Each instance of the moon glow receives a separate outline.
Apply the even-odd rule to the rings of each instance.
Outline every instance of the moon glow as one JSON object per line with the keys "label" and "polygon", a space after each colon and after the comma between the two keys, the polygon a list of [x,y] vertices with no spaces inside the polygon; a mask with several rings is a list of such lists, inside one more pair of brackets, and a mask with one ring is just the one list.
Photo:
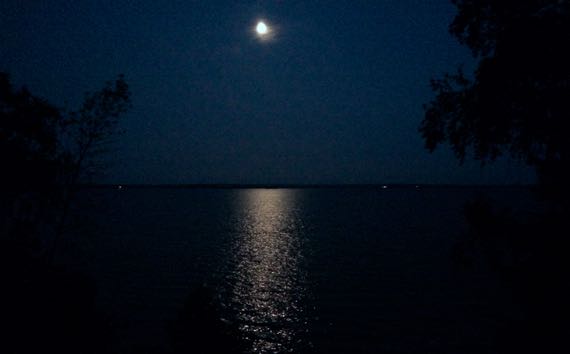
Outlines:
{"label": "moon glow", "polygon": [[262,21],[259,21],[256,27],[256,33],[257,31],[258,35],[263,36],[267,34],[268,34],[269,30],[268,26]]}

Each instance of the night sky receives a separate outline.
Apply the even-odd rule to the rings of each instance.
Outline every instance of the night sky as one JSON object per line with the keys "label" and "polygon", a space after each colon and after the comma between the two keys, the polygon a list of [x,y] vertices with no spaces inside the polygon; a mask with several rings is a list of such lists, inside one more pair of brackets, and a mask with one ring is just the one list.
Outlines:
{"label": "night sky", "polygon": [[[122,126],[126,131],[118,140],[108,158],[112,163],[100,180],[109,183],[494,183],[528,183],[533,175],[515,162],[500,162],[481,170],[478,163],[469,163],[460,168],[448,148],[440,149],[434,154],[427,153],[417,129],[423,117],[422,105],[432,98],[429,79],[456,68],[462,62],[469,71],[474,64],[467,49],[460,46],[447,30],[456,10],[448,0],[351,1],[331,0],[297,1],[209,1],[3,0],[0,4],[0,70],[8,71],[16,84],[25,85],[33,92],[61,106],[77,107],[83,96],[83,92],[100,88],[104,82],[124,73],[133,93],[133,108],[124,118]],[[272,38],[260,41],[254,26],[263,18],[272,30]]]}

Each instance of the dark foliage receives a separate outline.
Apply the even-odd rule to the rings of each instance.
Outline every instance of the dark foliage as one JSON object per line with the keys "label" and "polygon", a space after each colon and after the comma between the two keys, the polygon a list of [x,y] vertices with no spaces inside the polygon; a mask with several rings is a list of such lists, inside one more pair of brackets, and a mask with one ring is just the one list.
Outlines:
{"label": "dark foliage", "polygon": [[6,73],[0,72],[0,160],[3,166],[0,181],[4,202],[11,200],[14,196],[27,190],[54,185],[56,181],[58,140],[58,127],[62,118],[59,109],[46,101],[33,95],[25,88],[17,90],[13,88]]}
{"label": "dark foliage", "polygon": [[419,129],[430,152],[443,143],[448,143],[460,161],[470,156],[486,164],[504,154],[520,159],[536,169],[542,191],[549,199],[543,211],[520,218],[512,210],[498,210],[491,199],[480,198],[466,205],[464,212],[471,229],[471,235],[453,256],[464,265],[477,264],[477,257],[493,269],[512,290],[513,301],[521,306],[521,318],[500,334],[504,346],[496,352],[566,352],[569,332],[565,322],[569,315],[566,304],[569,293],[565,286],[569,264],[567,255],[570,244],[567,238],[570,191],[566,185],[570,178],[570,91],[570,2],[557,0],[452,0],[458,11],[449,31],[471,51],[478,64],[473,75],[468,75],[461,70],[431,81],[435,97],[425,108],[425,117]]}
{"label": "dark foliage", "polygon": [[[86,274],[73,271],[54,262],[55,249],[64,231],[68,213],[79,184],[94,174],[98,167],[98,158],[118,131],[119,117],[130,108],[130,91],[122,75],[112,82],[108,82],[98,91],[86,94],[82,105],[76,111],[59,108],[32,94],[25,88],[17,89],[13,87],[7,74],[0,72],[0,162],[2,166],[0,185],[2,192],[0,215],[0,324],[0,352],[28,354],[37,353],[116,353],[120,341],[113,333],[113,326],[96,307],[96,283]],[[246,350],[234,326],[223,320],[213,295],[205,288],[199,288],[190,295],[178,317],[168,328],[171,342],[160,348],[143,348],[134,352],[179,353],[238,353]]]}
{"label": "dark foliage", "polygon": [[85,275],[57,265],[53,261],[56,242],[63,232],[67,213],[81,177],[92,171],[91,161],[101,145],[116,132],[117,119],[130,105],[128,86],[121,75],[115,82],[108,83],[99,91],[86,95],[83,105],[77,112],[62,109],[32,94],[25,88],[17,89],[13,87],[6,73],[0,72],[0,163],[2,167],[0,175],[0,280],[2,288],[0,295],[0,352],[13,353],[109,353],[113,342],[110,327],[95,305],[95,282]]}
{"label": "dark foliage", "polygon": [[2,332],[0,336],[0,350],[4,353],[32,354],[39,353],[109,353],[115,341],[108,320],[97,310],[95,302],[96,291],[95,282],[84,274],[74,272],[59,266],[47,264],[40,259],[30,256],[24,245],[14,245],[4,240],[0,245],[0,279],[2,290],[0,297],[0,307]]}
{"label": "dark foliage", "polygon": [[[534,353],[539,352],[564,353],[568,351],[567,339],[570,332],[566,324],[570,311],[566,304],[570,291],[567,286],[567,278],[570,261],[567,256],[570,246],[570,241],[567,236],[568,222],[564,214],[552,213],[527,215],[523,218],[516,216],[512,210],[495,208],[493,200],[486,197],[481,197],[465,205],[465,215],[471,227],[470,242],[458,247],[460,257],[456,257],[464,264],[471,266],[478,263],[489,266],[511,291],[512,302],[521,308],[521,318],[508,324],[504,331],[499,334],[499,352]],[[464,263],[466,254],[470,260]]]}
{"label": "dark foliage", "polygon": [[458,12],[450,28],[450,32],[471,49],[473,54],[479,61],[474,74],[467,76],[460,70],[455,74],[447,74],[442,78],[432,80],[432,88],[436,95],[435,99],[425,106],[425,116],[420,128],[428,149],[432,151],[441,143],[449,143],[461,162],[468,154],[483,162],[492,161],[506,152],[525,161],[536,168],[543,183],[560,186],[568,180],[570,161],[570,107],[567,102],[570,96],[570,53],[567,49],[570,44],[570,2],[554,0],[453,0]]}
{"label": "dark foliage", "polygon": [[101,90],[87,94],[81,107],[76,111],[59,108],[43,99],[33,95],[25,88],[17,89],[13,87],[6,73],[0,72],[0,162],[2,166],[0,177],[0,189],[2,193],[2,201],[0,205],[0,228],[5,238],[18,238],[20,243],[24,240],[45,240],[50,232],[55,243],[62,232],[66,221],[66,216],[76,188],[81,179],[93,174],[97,155],[101,149],[117,131],[118,118],[130,107],[130,92],[122,75],[113,82],[108,82]]}
{"label": "dark foliage", "polygon": [[239,333],[235,325],[223,319],[221,315],[221,310],[213,294],[209,288],[204,286],[195,289],[188,297],[176,320],[171,323],[169,330],[173,353],[239,353],[245,352],[245,343],[239,339]]}
{"label": "dark foliage", "polygon": [[93,158],[105,151],[105,145],[109,143],[114,134],[118,133],[118,124],[120,116],[126,112],[131,106],[129,89],[123,75],[119,75],[115,82],[107,82],[101,90],[91,93],[86,93],[83,102],[79,110],[70,112],[64,121],[64,125],[67,136],[68,147],[64,153],[73,171],[67,176],[71,179],[66,182],[74,184],[82,177],[88,177],[94,174],[97,166]]}

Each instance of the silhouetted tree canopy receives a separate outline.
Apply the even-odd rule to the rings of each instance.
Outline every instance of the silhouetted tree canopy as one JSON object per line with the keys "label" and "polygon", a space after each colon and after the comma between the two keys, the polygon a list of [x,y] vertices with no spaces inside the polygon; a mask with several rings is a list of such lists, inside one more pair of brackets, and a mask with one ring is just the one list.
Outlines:
{"label": "silhouetted tree canopy", "polygon": [[2,194],[0,205],[0,231],[9,237],[22,239],[37,236],[37,225],[43,224],[41,233],[45,234],[48,225],[55,230],[54,250],[59,236],[63,231],[67,213],[77,185],[82,177],[93,173],[95,169],[95,158],[112,136],[118,132],[118,119],[130,106],[130,92],[122,74],[114,81],[106,83],[102,89],[85,95],[82,105],[76,110],[60,108],[32,94],[25,88],[15,89],[11,83],[7,73],[0,72],[0,162],[2,169],[0,176],[0,190]]}
{"label": "silhouetted tree canopy", "polygon": [[2,164],[2,172],[0,176],[0,182],[3,187],[7,187],[5,193],[11,192],[14,193],[22,188],[50,184],[55,182],[55,174],[57,169],[58,133],[58,127],[61,122],[61,115],[59,109],[44,100],[33,95],[25,88],[17,90],[13,88],[6,73],[0,72],[0,160]]}
{"label": "silhouetted tree canopy", "polygon": [[461,163],[469,155],[483,162],[491,161],[506,153],[525,160],[529,165],[536,167],[543,182],[547,184],[566,183],[570,158],[570,55],[570,2],[558,0],[452,0],[458,11],[450,27],[450,32],[463,44],[470,48],[474,57],[478,60],[478,65],[473,75],[466,75],[460,70],[453,74],[447,74],[431,82],[435,97],[425,108],[425,117],[419,129],[428,148],[431,152],[441,143],[449,143]]}
{"label": "silhouetted tree canopy", "polygon": [[0,72],[0,158],[3,168],[1,180],[3,186],[8,186],[12,190],[18,190],[17,186],[28,190],[40,185],[47,185],[76,183],[80,176],[91,172],[91,160],[118,130],[117,125],[119,116],[127,111],[130,106],[130,92],[122,74],[114,82],[108,82],[98,91],[86,94],[83,103],[77,111],[59,108],[43,99],[32,95],[26,88],[16,89],[11,84],[7,73]]}
{"label": "silhouetted tree canopy", "polygon": [[0,276],[3,286],[0,300],[1,326],[5,329],[0,351],[10,353],[37,353],[41,352],[74,353],[100,353],[111,352],[112,337],[110,324],[98,311],[95,302],[95,282],[88,277],[52,263],[58,240],[63,232],[70,203],[80,177],[92,170],[91,162],[102,146],[116,133],[119,116],[130,107],[130,96],[128,87],[122,75],[96,92],[86,94],[82,105],[76,111],[60,108],[30,93],[26,88],[14,88],[7,73],[0,72]]}
{"label": "silhouetted tree canopy", "polygon": [[66,144],[61,153],[61,159],[66,169],[61,182],[67,185],[75,185],[82,179],[91,177],[99,168],[96,157],[106,151],[106,146],[119,131],[118,127],[119,117],[131,107],[129,89],[122,74],[114,81],[106,82],[104,87],[98,91],[86,93],[83,102],[77,111],[67,111],[62,122],[62,141]]}

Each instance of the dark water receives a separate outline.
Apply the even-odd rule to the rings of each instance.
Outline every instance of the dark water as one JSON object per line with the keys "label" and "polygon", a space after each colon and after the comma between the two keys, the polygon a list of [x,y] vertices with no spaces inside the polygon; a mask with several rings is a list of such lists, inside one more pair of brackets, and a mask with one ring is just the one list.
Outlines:
{"label": "dark water", "polygon": [[[251,353],[289,352],[489,353],[503,332],[518,316],[517,306],[510,297],[508,289],[484,266],[466,268],[456,264],[451,256],[454,245],[465,238],[467,228],[462,215],[463,203],[482,191],[468,188],[422,188],[254,189],[193,189],[125,188],[121,190],[97,189],[85,191],[80,216],[81,231],[74,243],[84,264],[97,280],[100,306],[109,315],[124,348],[161,346],[167,340],[165,325],[174,318],[191,290],[202,284],[214,289],[226,319],[238,326],[240,335],[247,340]],[[496,189],[481,189],[500,203],[516,205],[530,203],[532,193],[523,189]]]}

